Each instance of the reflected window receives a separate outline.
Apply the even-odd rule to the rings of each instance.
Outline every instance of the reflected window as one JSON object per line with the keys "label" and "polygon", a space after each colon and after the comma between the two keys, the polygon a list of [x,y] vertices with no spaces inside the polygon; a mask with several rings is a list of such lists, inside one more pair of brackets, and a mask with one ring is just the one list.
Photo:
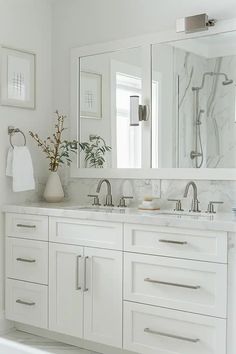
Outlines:
{"label": "reflected window", "polygon": [[139,77],[131,76],[124,73],[116,73],[116,132],[117,154],[117,168],[141,168],[141,126],[130,126],[130,96],[135,95],[139,96],[141,103],[142,95],[142,79]]}

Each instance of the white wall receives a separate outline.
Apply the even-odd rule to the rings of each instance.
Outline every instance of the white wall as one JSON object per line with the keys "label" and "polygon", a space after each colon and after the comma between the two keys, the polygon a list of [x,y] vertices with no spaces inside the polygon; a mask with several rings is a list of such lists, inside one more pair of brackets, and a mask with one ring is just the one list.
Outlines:
{"label": "white wall", "polygon": [[[33,157],[36,177],[37,181],[41,181],[47,172],[47,166],[43,156],[28,134],[29,129],[35,131],[42,135],[48,135],[48,130],[51,125],[52,108],[51,105],[51,2],[48,0],[0,0],[0,44],[7,46],[31,51],[36,53],[37,68],[36,77],[36,110],[27,110],[0,106],[0,190],[0,206],[7,203],[26,201],[34,199],[36,195],[34,192],[18,193],[12,193],[10,179],[5,177],[5,163],[7,150],[9,146],[9,138],[7,134],[7,126],[12,125],[18,127],[26,133],[28,145],[30,146]],[[3,221],[1,218],[0,239],[0,248],[1,252],[0,257],[1,262],[0,267],[0,288],[2,290],[3,278],[3,251],[4,247],[3,242]],[[0,320],[3,307],[3,291],[0,290]]]}

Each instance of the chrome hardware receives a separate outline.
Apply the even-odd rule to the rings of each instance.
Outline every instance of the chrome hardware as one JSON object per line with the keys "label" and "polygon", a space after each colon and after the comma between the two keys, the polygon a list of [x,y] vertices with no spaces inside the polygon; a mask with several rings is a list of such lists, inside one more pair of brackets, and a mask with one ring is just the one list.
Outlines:
{"label": "chrome hardware", "polygon": [[162,336],[175,339],[189,342],[194,343],[196,343],[200,341],[200,339],[196,338],[197,339],[193,338],[186,337],[175,335],[170,334],[163,332],[155,331],[148,328],[145,328],[144,331],[146,333]]}
{"label": "chrome hardware", "polygon": [[86,280],[87,274],[87,260],[89,257],[87,256],[85,257],[84,258],[84,286],[83,291],[86,292],[90,289],[87,288]]}
{"label": "chrome hardware", "polygon": [[106,200],[104,206],[112,206],[112,207],[114,206],[112,202],[111,185],[109,181],[110,180],[105,179],[101,179],[98,184],[96,191],[96,193],[99,193],[101,188],[102,184],[105,182],[107,186],[107,191]]}
{"label": "chrome hardware", "polygon": [[21,258],[16,258],[17,261],[22,262],[30,263],[34,263],[37,261],[35,259],[31,259]]}
{"label": "chrome hardware", "polygon": [[174,210],[175,211],[184,211],[182,208],[181,200],[179,199],[168,199],[168,201],[172,202],[176,202],[176,206]]}
{"label": "chrome hardware", "polygon": [[126,199],[133,199],[133,197],[131,196],[122,196],[120,199],[118,206],[119,207],[127,207],[126,203]]}
{"label": "chrome hardware", "polygon": [[18,299],[17,298],[16,303],[28,306],[33,306],[37,304],[34,302],[27,302],[20,299]]}
{"label": "chrome hardware", "polygon": [[214,208],[214,205],[217,204],[222,204],[225,202],[219,201],[210,201],[208,205],[208,207],[206,213],[213,214],[217,213],[216,212]]}
{"label": "chrome hardware", "polygon": [[96,206],[100,206],[101,205],[99,199],[98,195],[89,194],[88,197],[95,198],[93,200],[93,204],[91,205]]}
{"label": "chrome hardware", "polygon": [[79,284],[79,261],[82,256],[80,254],[78,257],[77,255],[76,262],[76,290],[81,290],[81,286]]}
{"label": "chrome hardware", "polygon": [[8,133],[10,141],[10,144],[13,149],[14,147],[14,146],[12,142],[12,137],[15,133],[19,133],[22,134],[22,135],[24,139],[24,146],[26,146],[26,137],[24,133],[18,128],[12,127],[14,126],[9,126],[8,129]]}
{"label": "chrome hardware", "polygon": [[216,20],[214,19],[209,19],[207,13],[202,13],[204,14],[200,14],[186,17],[177,19],[176,22],[176,32],[185,32],[186,34],[193,33],[201,31],[205,31],[209,29],[209,27],[211,27],[215,26]]}
{"label": "chrome hardware", "polygon": [[20,224],[15,225],[20,228],[36,228],[36,225],[30,225]]}
{"label": "chrome hardware", "polygon": [[190,153],[190,157],[192,160],[196,158],[197,157],[202,157],[203,155],[203,154],[198,152],[192,151]]}
{"label": "chrome hardware", "polygon": [[144,280],[145,282],[149,282],[151,283],[164,285],[171,286],[179,287],[184,288],[196,290],[200,289],[200,286],[197,285],[197,286],[188,285],[176,283],[167,282],[155,280],[153,280],[149,278],[145,278]]}
{"label": "chrome hardware", "polygon": [[199,208],[199,203],[197,193],[197,187],[194,181],[191,181],[186,185],[184,193],[184,198],[186,198],[188,194],[189,188],[191,185],[193,189],[193,198],[191,206],[191,209],[188,211],[195,212],[201,212],[201,210]]}
{"label": "chrome hardware", "polygon": [[182,245],[186,245],[187,243],[187,241],[179,241],[171,240],[159,239],[159,242],[166,243],[175,244]]}

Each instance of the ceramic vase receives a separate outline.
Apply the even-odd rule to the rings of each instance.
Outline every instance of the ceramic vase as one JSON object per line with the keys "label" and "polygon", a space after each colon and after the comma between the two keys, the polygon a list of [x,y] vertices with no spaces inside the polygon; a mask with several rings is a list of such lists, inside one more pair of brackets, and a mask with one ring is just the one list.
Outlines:
{"label": "ceramic vase", "polygon": [[57,172],[51,172],[48,178],[45,189],[44,194],[44,196],[43,194],[45,200],[50,203],[54,203],[61,202],[64,198],[64,193],[61,182],[60,178]]}

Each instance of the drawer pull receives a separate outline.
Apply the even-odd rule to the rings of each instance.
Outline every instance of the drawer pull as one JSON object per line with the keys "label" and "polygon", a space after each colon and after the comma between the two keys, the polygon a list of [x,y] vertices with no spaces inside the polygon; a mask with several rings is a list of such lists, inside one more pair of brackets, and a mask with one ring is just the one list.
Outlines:
{"label": "drawer pull", "polygon": [[17,227],[22,228],[32,228],[30,229],[36,228],[36,225],[31,225],[21,224],[17,224]]}
{"label": "drawer pull", "polygon": [[37,261],[35,259],[31,259],[21,258],[16,258],[17,261],[22,262],[30,263],[34,263]]}
{"label": "drawer pull", "polygon": [[166,285],[170,286],[174,286],[178,287],[191,289],[195,290],[200,289],[200,286],[198,285],[194,286],[192,285],[188,285],[176,283],[167,282],[155,280],[149,278],[145,278],[144,281],[147,282],[158,284]]}
{"label": "drawer pull", "polygon": [[144,331],[146,333],[162,336],[175,339],[189,342],[194,343],[196,343],[200,341],[200,339],[196,338],[197,339],[192,338],[184,337],[170,334],[162,332],[152,330],[148,328],[145,328]]}
{"label": "drawer pull", "polygon": [[16,303],[17,303],[28,306],[33,306],[37,304],[34,302],[28,302],[18,299],[17,298]]}
{"label": "drawer pull", "polygon": [[186,245],[187,243],[187,241],[177,241],[173,240],[159,239],[159,242],[166,243],[175,244],[182,245]]}
{"label": "drawer pull", "polygon": [[79,261],[82,256],[80,254],[78,257],[77,255],[76,266],[76,290],[81,290],[81,286],[78,284],[80,283],[79,276]]}

